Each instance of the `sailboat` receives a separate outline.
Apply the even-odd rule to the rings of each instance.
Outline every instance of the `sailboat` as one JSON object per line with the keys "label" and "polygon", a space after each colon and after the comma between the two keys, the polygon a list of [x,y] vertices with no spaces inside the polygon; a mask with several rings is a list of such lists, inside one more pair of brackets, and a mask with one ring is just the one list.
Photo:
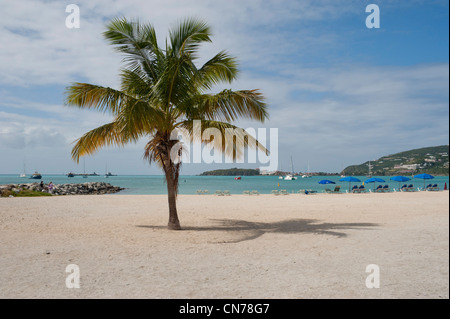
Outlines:
{"label": "sailboat", "polygon": [[310,178],[311,176],[309,172],[309,162],[308,164],[308,168],[306,174],[302,175],[302,178]]}
{"label": "sailboat", "polygon": [[88,177],[85,170],[85,159],[83,159],[83,166],[84,170],[83,174],[83,178],[87,178]]}
{"label": "sailboat", "polygon": [[108,172],[107,165],[106,163],[105,168],[105,178],[109,178],[111,176],[118,176],[116,175],[115,175],[110,172]]}
{"label": "sailboat", "polygon": [[22,178],[26,178],[27,177],[26,172],[25,162],[23,165],[23,173],[19,175],[21,176],[18,177]]}
{"label": "sailboat", "polygon": [[345,174],[344,170],[345,171],[344,165],[342,164],[341,178],[347,177],[345,175]]}
{"label": "sailboat", "polygon": [[291,158],[291,174],[286,175],[284,179],[285,180],[294,180],[298,179],[294,176],[294,171],[293,166],[292,155]]}

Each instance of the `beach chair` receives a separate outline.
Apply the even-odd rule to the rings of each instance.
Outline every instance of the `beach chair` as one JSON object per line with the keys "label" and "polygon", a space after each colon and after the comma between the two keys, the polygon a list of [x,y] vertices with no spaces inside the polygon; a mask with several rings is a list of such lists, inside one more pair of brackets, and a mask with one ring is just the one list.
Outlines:
{"label": "beach chair", "polygon": [[324,192],[327,193],[332,193],[332,190],[327,188],[325,188]]}
{"label": "beach chair", "polygon": [[341,186],[339,185],[338,185],[334,188],[333,193],[339,193],[340,191]]}
{"label": "beach chair", "polygon": [[424,190],[429,191],[433,190],[432,189],[432,184],[428,184],[424,189]]}
{"label": "beach chair", "polygon": [[260,195],[260,194],[257,190],[253,190],[250,194],[253,195]]}
{"label": "beach chair", "polygon": [[242,194],[247,195],[251,195],[250,192],[251,191],[246,190],[242,192],[244,193]]}
{"label": "beach chair", "polygon": [[409,184],[408,187],[407,191],[411,191],[411,192],[415,191],[415,189],[413,185],[414,184]]}
{"label": "beach chair", "polygon": [[383,185],[379,185],[375,188],[374,192],[382,192],[383,190]]}
{"label": "beach chair", "polygon": [[384,185],[382,189],[383,192],[390,192],[390,190],[389,185]]}
{"label": "beach chair", "polygon": [[281,189],[283,190],[280,190],[279,194],[284,195],[288,195],[289,194],[286,189]]}
{"label": "beach chair", "polygon": [[224,193],[221,191],[220,190],[216,190],[215,194],[218,196],[224,196]]}
{"label": "beach chair", "polygon": [[409,191],[407,184],[405,184],[401,186],[400,191],[405,192],[405,191]]}
{"label": "beach chair", "polygon": [[198,195],[202,195],[203,193],[203,191],[202,190],[198,190],[196,191]]}
{"label": "beach chair", "polygon": [[224,190],[223,194],[225,195],[223,196],[231,196],[231,194],[229,190]]}
{"label": "beach chair", "polygon": [[209,194],[209,191],[207,190],[203,190],[204,195],[205,194]]}
{"label": "beach chair", "polygon": [[275,195],[280,195],[280,192],[277,190],[272,190],[272,194]]}
{"label": "beach chair", "polygon": [[433,184],[430,188],[431,191],[439,191],[439,188],[437,184]]}
{"label": "beach chair", "polygon": [[365,193],[366,191],[365,187],[366,186],[362,185],[358,188],[358,192],[361,193]]}
{"label": "beach chair", "polygon": [[357,185],[354,185],[351,190],[352,193],[356,193],[359,192],[359,189]]}

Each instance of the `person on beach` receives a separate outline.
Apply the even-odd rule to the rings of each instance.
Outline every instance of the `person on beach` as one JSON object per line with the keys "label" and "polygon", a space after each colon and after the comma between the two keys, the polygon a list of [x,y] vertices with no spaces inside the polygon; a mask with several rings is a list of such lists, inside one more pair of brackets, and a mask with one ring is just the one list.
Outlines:
{"label": "person on beach", "polygon": [[48,190],[51,195],[53,192],[53,186],[54,186],[52,182],[52,180],[48,185]]}
{"label": "person on beach", "polygon": [[42,180],[40,183],[40,186],[41,190],[44,190],[44,184]]}

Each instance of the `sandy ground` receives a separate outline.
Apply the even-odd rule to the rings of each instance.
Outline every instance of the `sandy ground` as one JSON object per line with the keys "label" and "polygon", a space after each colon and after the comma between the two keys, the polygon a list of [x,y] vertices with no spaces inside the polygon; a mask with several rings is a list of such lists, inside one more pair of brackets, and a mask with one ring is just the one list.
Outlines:
{"label": "sandy ground", "polygon": [[[449,192],[415,192],[417,193],[292,195],[284,196],[264,195],[256,196],[234,195],[227,197],[208,195],[179,195],[178,208],[183,231],[170,231],[166,229],[168,213],[166,196],[155,195],[147,196],[78,196],[30,198],[0,198],[0,298],[289,298],[449,298]],[[80,289],[66,288],[66,266],[75,263],[80,269]],[[380,288],[366,288],[366,268],[370,263],[379,266]]]}

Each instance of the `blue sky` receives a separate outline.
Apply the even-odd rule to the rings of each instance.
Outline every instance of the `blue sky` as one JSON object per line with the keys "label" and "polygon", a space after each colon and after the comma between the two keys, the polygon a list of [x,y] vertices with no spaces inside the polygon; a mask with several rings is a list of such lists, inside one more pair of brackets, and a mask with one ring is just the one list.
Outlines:
{"label": "blue sky", "polygon": [[[259,89],[266,96],[271,119],[263,124],[244,121],[236,123],[244,128],[251,127],[279,128],[279,160],[282,169],[290,170],[290,156],[294,157],[294,170],[337,172],[347,165],[357,164],[386,155],[415,148],[448,144],[449,138],[449,14],[448,1],[365,1],[361,0],[281,1],[270,0],[222,1],[124,1],[22,1],[2,1],[0,16],[0,167],[0,173],[21,173],[24,161],[29,172],[37,170],[45,174],[54,173],[81,172],[83,168],[71,160],[70,153],[73,141],[89,130],[105,123],[110,119],[108,115],[63,106],[64,88],[74,81],[117,87],[121,58],[102,38],[105,22],[116,16],[137,17],[154,25],[162,44],[170,26],[181,19],[192,16],[204,18],[213,28],[213,43],[201,48],[201,60],[205,61],[224,48],[239,59],[241,74],[235,83],[216,88]],[[158,167],[151,167],[141,159],[145,140],[121,149],[107,148],[86,159],[86,170],[103,173],[106,165],[117,174],[160,174]],[[66,5],[76,3],[80,8],[81,27],[76,29],[65,28]],[[380,7],[381,28],[366,29],[366,6],[373,3]],[[238,166],[255,167],[259,165],[185,164],[182,174],[196,174],[209,169]]]}

